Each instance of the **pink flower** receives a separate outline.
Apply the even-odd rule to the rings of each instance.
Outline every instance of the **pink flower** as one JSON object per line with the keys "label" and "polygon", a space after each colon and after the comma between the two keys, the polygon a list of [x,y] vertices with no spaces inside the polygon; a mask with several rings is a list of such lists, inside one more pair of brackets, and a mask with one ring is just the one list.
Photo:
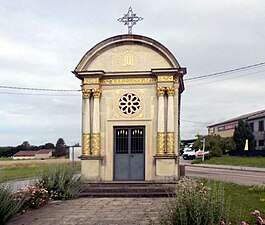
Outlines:
{"label": "pink flower", "polygon": [[256,210],[251,213],[256,216],[260,216],[260,211],[258,210]]}

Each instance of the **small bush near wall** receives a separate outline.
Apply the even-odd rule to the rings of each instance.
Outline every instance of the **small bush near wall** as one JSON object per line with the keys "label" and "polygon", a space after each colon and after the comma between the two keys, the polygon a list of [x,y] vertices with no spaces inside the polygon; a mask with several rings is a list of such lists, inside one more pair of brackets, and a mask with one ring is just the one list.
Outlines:
{"label": "small bush near wall", "polygon": [[39,179],[36,183],[35,186],[39,188],[42,188],[48,191],[48,194],[51,199],[56,199],[65,200],[75,198],[77,198],[82,189],[83,184],[80,179],[80,178],[75,175],[76,169],[76,165],[70,164],[62,164],[64,165],[60,165],[49,167],[49,169],[45,169],[39,172]]}
{"label": "small bush near wall", "polygon": [[[172,202],[168,206],[164,213],[160,215],[159,224],[166,225],[176,224],[181,225],[208,225],[219,224],[221,220],[228,221],[230,208],[228,203],[224,199],[224,191],[223,186],[217,185],[213,188],[208,187],[198,181],[191,179],[185,178],[178,183],[176,190],[176,196]],[[150,221],[150,224],[157,224],[151,221]]]}

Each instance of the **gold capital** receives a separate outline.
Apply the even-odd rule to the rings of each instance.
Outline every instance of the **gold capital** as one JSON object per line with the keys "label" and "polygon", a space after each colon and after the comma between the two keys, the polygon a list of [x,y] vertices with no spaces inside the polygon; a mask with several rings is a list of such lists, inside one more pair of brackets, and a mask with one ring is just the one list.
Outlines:
{"label": "gold capital", "polygon": [[172,154],[170,155],[174,154],[174,132],[167,132],[167,154]]}
{"label": "gold capital", "polygon": [[175,88],[172,86],[167,87],[166,89],[168,96],[174,96]]}
{"label": "gold capital", "polygon": [[98,88],[96,88],[92,90],[94,98],[99,98],[101,96],[102,90]]}
{"label": "gold capital", "polygon": [[88,156],[91,154],[90,147],[90,135],[89,133],[85,133],[84,135],[83,133],[83,155]]}
{"label": "gold capital", "polygon": [[164,96],[165,94],[166,88],[164,87],[157,87],[157,90],[158,96]]}
{"label": "gold capital", "polygon": [[90,98],[91,94],[91,90],[89,89],[84,89],[82,90],[83,96],[83,98],[86,99]]}
{"label": "gold capital", "polygon": [[165,133],[163,132],[158,132],[157,135],[157,155],[164,155],[165,153]]}
{"label": "gold capital", "polygon": [[100,156],[100,133],[93,133],[92,136],[92,155],[95,156]]}

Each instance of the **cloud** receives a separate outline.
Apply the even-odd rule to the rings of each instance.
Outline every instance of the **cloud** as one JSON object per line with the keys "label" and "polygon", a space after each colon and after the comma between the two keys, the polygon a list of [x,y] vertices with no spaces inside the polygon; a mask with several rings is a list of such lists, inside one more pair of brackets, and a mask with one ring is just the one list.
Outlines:
{"label": "cloud", "polygon": [[[187,67],[188,71],[186,78],[207,74],[244,66],[264,61],[264,54],[265,16],[264,12],[265,2],[261,0],[254,1],[240,0],[231,1],[227,0],[221,1],[201,0],[179,1],[171,0],[163,1],[153,0],[115,1],[91,0],[88,4],[80,0],[72,1],[68,0],[47,2],[42,1],[5,1],[0,6],[0,24],[1,28],[0,43],[0,63],[1,85],[61,89],[80,89],[80,81],[71,72],[85,53],[95,45],[106,38],[127,32],[127,27],[116,21],[126,13],[130,4],[136,14],[145,19],[133,27],[133,33],[145,35],[159,41],[172,52],[183,67]],[[0,145],[15,145],[27,140],[35,144],[42,144],[46,142],[56,142],[59,136],[65,138],[65,142],[81,142],[81,98],[80,93],[63,93],[77,96],[44,96],[38,94],[61,94],[60,93],[35,91],[35,92],[4,89],[0,89],[0,92],[8,92],[0,95],[0,127],[7,131],[0,133]],[[186,88],[182,96],[182,106],[181,119],[206,123],[212,123],[264,108],[263,97],[265,93],[263,86],[265,82],[264,73],[211,83],[219,79],[208,79],[198,82],[185,82]],[[195,133],[207,133],[206,125],[182,121],[181,126],[181,137],[193,138]],[[36,96],[13,94],[6,94],[10,92],[15,93],[37,94]],[[203,82],[209,82],[196,86],[191,86]]]}

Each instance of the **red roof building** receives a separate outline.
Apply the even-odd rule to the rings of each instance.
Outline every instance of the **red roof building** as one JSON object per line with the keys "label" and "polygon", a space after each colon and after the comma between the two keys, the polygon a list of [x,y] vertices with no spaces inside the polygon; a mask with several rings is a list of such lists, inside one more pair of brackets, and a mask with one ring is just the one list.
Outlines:
{"label": "red roof building", "polygon": [[17,152],[17,153],[13,155],[13,159],[35,159],[35,154],[38,152],[36,151],[21,151]]}
{"label": "red roof building", "polygon": [[13,155],[13,159],[45,159],[53,157],[52,156],[53,151],[54,153],[54,149],[41,149],[38,151],[20,151]]}
{"label": "red roof building", "polygon": [[39,150],[37,153],[36,151],[35,158],[38,159],[47,159],[52,157],[52,153],[54,152],[54,149],[43,149]]}

